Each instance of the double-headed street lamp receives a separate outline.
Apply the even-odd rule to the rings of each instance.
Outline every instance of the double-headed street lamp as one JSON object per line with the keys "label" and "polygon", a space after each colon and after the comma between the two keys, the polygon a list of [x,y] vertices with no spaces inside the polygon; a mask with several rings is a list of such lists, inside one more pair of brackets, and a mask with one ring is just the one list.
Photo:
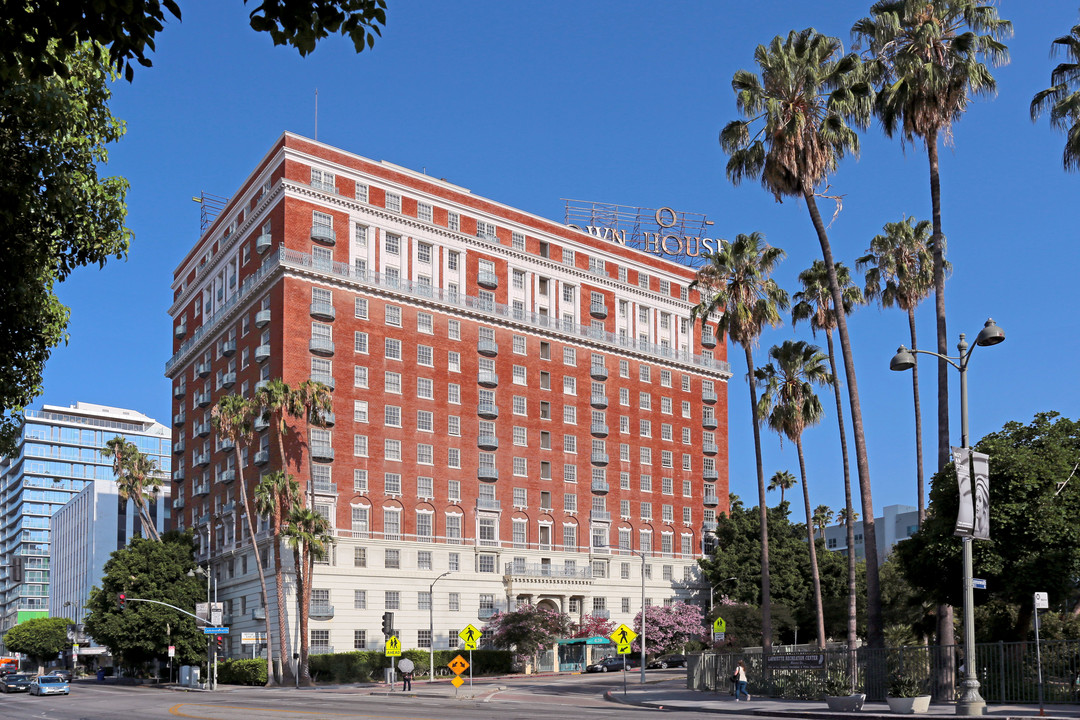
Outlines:
{"label": "double-headed street lamp", "polygon": [[[974,634],[972,537],[966,534],[962,537],[963,553],[964,670],[963,689],[956,706],[956,715],[983,715],[985,711],[985,700],[980,696],[976,670]],[[964,334],[960,334],[957,357],[944,356],[934,352],[900,347],[890,362],[890,369],[896,371],[908,370],[916,364],[912,353],[921,353],[934,356],[947,362],[960,372],[961,416],[961,448],[969,448],[967,373],[969,359],[976,346],[992,346],[1003,342],[1005,338],[1004,331],[994,323],[992,319],[988,319],[976,338],[974,345],[969,347]]]}

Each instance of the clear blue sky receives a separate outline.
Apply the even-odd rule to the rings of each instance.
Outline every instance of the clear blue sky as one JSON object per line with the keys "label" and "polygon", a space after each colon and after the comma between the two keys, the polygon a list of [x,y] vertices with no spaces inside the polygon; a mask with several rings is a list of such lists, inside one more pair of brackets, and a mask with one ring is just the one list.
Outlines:
{"label": "clear blue sky", "polygon": [[[168,422],[171,398],[162,369],[171,352],[170,273],[199,235],[199,206],[190,200],[201,191],[230,196],[282,131],[315,134],[315,89],[319,91],[318,139],[356,153],[446,178],[477,193],[545,217],[563,219],[562,197],[707,213],[719,238],[758,230],[788,254],[776,277],[794,293],[797,276],[820,252],[803,203],[778,204],[754,182],[735,188],[725,178],[717,133],[736,113],[730,81],[735,70],[752,67],[754,47],[788,31],[811,26],[849,41],[849,27],[871,4],[867,1],[646,2],[637,0],[528,2],[389,0],[388,25],[374,49],[357,55],[343,38],[327,39],[306,59],[250,29],[241,0],[191,0],[183,3],[184,19],[160,34],[153,68],[138,68],[133,84],[115,83],[112,112],[128,122],[128,135],[112,149],[108,171],[130,179],[129,222],[135,236],[129,261],[77,272],[59,291],[72,310],[71,343],[53,353],[40,402],[67,404],[79,400],[131,407]],[[1079,262],[1077,219],[1080,176],[1061,170],[1062,135],[1028,119],[1029,99],[1050,81],[1050,42],[1078,21],[1077,3],[1003,1],[999,11],[1015,25],[1010,65],[997,69],[998,97],[974,102],[941,157],[944,228],[954,269],[946,294],[951,349],[960,331],[973,337],[991,315],[1008,333],[1004,345],[976,351],[970,374],[972,438],[1051,409],[1077,417],[1078,325],[1071,298]],[[889,372],[888,361],[909,332],[900,311],[865,307],[850,320],[868,441],[875,506],[915,503],[911,375]],[[862,135],[862,157],[843,162],[828,191],[845,199],[829,235],[837,258],[851,265],[886,221],[930,214],[926,151],[887,140],[876,126]],[[755,505],[756,487],[744,362],[732,352],[735,375],[729,387],[731,491]],[[842,483],[835,421],[831,413],[805,436],[812,503],[843,507]],[[934,367],[923,364],[926,466],[933,468],[936,444]],[[766,473],[798,468],[793,448],[764,433]],[[922,347],[934,347],[932,301],[917,314]],[[757,357],[794,334],[788,325],[764,335]],[[958,382],[952,373],[954,444],[959,444]]]}

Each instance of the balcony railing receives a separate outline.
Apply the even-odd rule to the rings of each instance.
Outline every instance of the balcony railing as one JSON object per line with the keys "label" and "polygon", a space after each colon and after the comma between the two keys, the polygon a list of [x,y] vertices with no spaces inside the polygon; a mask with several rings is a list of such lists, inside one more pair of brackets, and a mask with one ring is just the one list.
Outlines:
{"label": "balcony railing", "polygon": [[268,450],[260,450],[255,453],[254,458],[254,463],[257,465],[262,465],[266,464],[269,460],[269,454]]}
{"label": "balcony railing", "polygon": [[186,394],[186,384],[182,383],[174,388],[174,398],[183,398]]}
{"label": "balcony railing", "polygon": [[476,507],[478,510],[499,511],[501,510],[501,505],[499,500],[492,498],[478,497],[476,501]]}
{"label": "balcony railing", "polygon": [[482,271],[478,273],[477,279],[477,283],[482,286],[489,289],[494,289],[498,287],[499,282],[498,277],[494,272]]}
{"label": "balcony railing", "polygon": [[321,481],[315,481],[313,484],[314,492],[317,494],[337,496],[338,491],[336,483]]}
{"label": "balcony railing", "polygon": [[586,567],[581,568],[539,563],[519,563],[509,562],[504,565],[504,575],[523,577],[548,577],[582,579],[592,579],[591,568]]}
{"label": "balcony railing", "polygon": [[490,466],[482,465],[478,467],[477,474],[478,480],[487,481],[497,481],[499,476],[497,468]]}
{"label": "balcony railing", "polygon": [[333,341],[329,339],[320,337],[314,337],[309,340],[309,351],[315,354],[327,356],[333,355],[335,351],[335,345]]}
{"label": "balcony railing", "polygon": [[496,356],[498,353],[498,346],[496,342],[491,340],[480,340],[477,344],[477,350],[480,354],[488,356]]}
{"label": "balcony railing", "polygon": [[324,603],[318,603],[312,602],[309,607],[309,617],[313,620],[323,621],[333,619],[334,615],[334,606]]}
{"label": "balcony railing", "polygon": [[478,448],[485,450],[496,450],[499,446],[499,442],[497,437],[493,435],[479,435],[477,441]]}
{"label": "balcony railing", "polygon": [[668,346],[650,343],[628,336],[622,336],[586,325],[566,324],[555,316],[517,310],[508,305],[490,302],[456,292],[432,287],[428,284],[388,277],[382,274],[356,270],[349,263],[317,261],[309,254],[278,247],[277,252],[268,254],[260,268],[245,279],[238,292],[234,294],[181,344],[180,348],[167,363],[165,370],[168,375],[207,334],[215,332],[239,303],[247,302],[250,294],[261,290],[262,280],[280,267],[312,270],[354,282],[389,289],[396,293],[416,296],[445,305],[477,311],[523,324],[573,335],[586,339],[628,350],[700,367],[730,376],[730,364],[710,357],[676,350]]}
{"label": "balcony railing", "polygon": [[257,238],[255,247],[257,253],[262,254],[271,247],[272,241],[272,236],[268,234],[264,234]]}
{"label": "balcony railing", "polygon": [[718,470],[714,469],[703,469],[702,474],[703,480],[712,481],[718,480],[719,475]]}
{"label": "balcony railing", "polygon": [[186,419],[186,413],[178,413],[173,415],[173,424],[177,426],[181,426],[185,423]]}
{"label": "balcony railing", "polygon": [[254,419],[253,424],[253,428],[255,432],[260,432],[268,429],[269,425],[269,420],[260,415]]}
{"label": "balcony railing", "polygon": [[477,410],[479,416],[490,419],[497,418],[499,413],[497,405],[493,403],[478,403]]}
{"label": "balcony railing", "polygon": [[718,397],[716,392],[712,391],[702,391],[702,402],[709,404],[714,404],[718,401]]}
{"label": "balcony railing", "polygon": [[222,471],[218,476],[218,482],[223,483],[230,483],[234,481],[236,476],[236,471],[233,469],[228,469]]}
{"label": "balcony railing", "polygon": [[334,390],[335,385],[334,382],[334,377],[328,373],[312,373],[309,378],[314,382],[319,382],[327,386],[330,390]]}
{"label": "balcony railing", "polygon": [[704,521],[702,524],[702,531],[708,533],[712,533],[716,531],[717,527],[717,522],[713,521]]}
{"label": "balcony railing", "polygon": [[328,462],[334,460],[334,451],[333,447],[327,444],[320,444],[313,443],[310,447],[310,452],[312,459],[321,462]]}
{"label": "balcony railing", "polygon": [[209,422],[203,422],[201,423],[196,423],[193,427],[193,434],[202,437],[207,437],[211,431],[211,426]]}
{"label": "balcony railing", "polygon": [[607,306],[603,303],[590,303],[590,315],[596,318],[601,319],[607,318],[608,314]]}
{"label": "balcony railing", "polygon": [[204,361],[206,362],[196,363],[194,369],[196,374],[201,378],[205,378],[210,374],[211,370],[211,365],[209,361]]}
{"label": "balcony railing", "polygon": [[590,404],[594,407],[602,409],[608,407],[608,398],[606,395],[596,394],[591,395]]}
{"label": "balcony railing", "polygon": [[609,456],[607,453],[599,452],[592,452],[590,457],[592,464],[604,466],[609,464]]}
{"label": "balcony railing", "polygon": [[187,329],[186,323],[181,323],[176,326],[175,331],[175,338],[182,338],[186,335]]}
{"label": "balcony railing", "polygon": [[192,494],[196,496],[204,496],[208,495],[210,491],[210,487],[209,483],[204,483],[200,485],[196,485],[193,489]]}
{"label": "balcony railing", "polygon": [[715,507],[719,504],[719,500],[718,496],[711,494],[706,494],[703,499],[703,505],[707,507]]}
{"label": "balcony railing", "polygon": [[478,384],[487,387],[496,387],[498,384],[498,374],[490,371],[480,371],[478,374]]}
{"label": "balcony railing", "polygon": [[592,379],[601,380],[606,380],[608,377],[608,372],[605,365],[590,365],[590,375]]}
{"label": "balcony railing", "polygon": [[236,340],[226,340],[221,343],[221,355],[226,357],[230,357],[235,354],[236,350]]}
{"label": "balcony railing", "polygon": [[706,429],[716,429],[718,425],[717,421],[715,417],[704,417],[702,420],[702,427]]}
{"label": "balcony railing", "polygon": [[326,645],[309,645],[309,655],[334,654],[334,647]]}
{"label": "balcony railing", "polygon": [[590,430],[591,434],[600,437],[605,437],[609,435],[609,429],[607,425],[603,423],[591,423]]}
{"label": "balcony railing", "polygon": [[598,480],[593,480],[591,484],[591,488],[593,493],[602,495],[609,493],[609,485],[606,481]]}
{"label": "balcony railing", "polygon": [[336,234],[333,228],[322,225],[313,225],[310,234],[311,239],[326,244],[335,244],[336,240]]}
{"label": "balcony railing", "polygon": [[235,385],[236,379],[236,374],[237,373],[233,372],[222,374],[221,387],[228,389]]}
{"label": "balcony railing", "polygon": [[309,313],[315,319],[334,320],[336,316],[336,311],[334,307],[330,302],[311,302]]}
{"label": "balcony railing", "polygon": [[718,452],[718,446],[714,443],[704,443],[702,446],[702,453],[709,455],[716,455]]}
{"label": "balcony railing", "polygon": [[609,511],[591,510],[590,513],[590,520],[598,522],[611,522],[611,514]]}
{"label": "balcony railing", "polygon": [[255,325],[257,328],[261,328],[267,325],[271,322],[272,316],[271,310],[267,309],[257,311],[255,318]]}

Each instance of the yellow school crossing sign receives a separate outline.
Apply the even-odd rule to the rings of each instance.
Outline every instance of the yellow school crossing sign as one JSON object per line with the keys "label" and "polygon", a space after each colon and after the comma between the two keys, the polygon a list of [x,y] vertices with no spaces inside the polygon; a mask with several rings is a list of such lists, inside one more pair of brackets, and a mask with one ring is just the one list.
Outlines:
{"label": "yellow school crossing sign", "polygon": [[466,650],[476,650],[478,641],[482,637],[483,633],[471,624],[469,624],[459,632],[459,637],[464,643]]}
{"label": "yellow school crossing sign", "polygon": [[392,636],[387,639],[385,646],[385,657],[399,657],[401,654],[401,647],[400,638]]}
{"label": "yellow school crossing sign", "polygon": [[625,624],[621,624],[608,636],[617,646],[628,645],[637,637],[637,633],[631,628]]}
{"label": "yellow school crossing sign", "polygon": [[726,632],[726,623],[723,618],[717,617],[713,623],[713,633],[722,633]]}

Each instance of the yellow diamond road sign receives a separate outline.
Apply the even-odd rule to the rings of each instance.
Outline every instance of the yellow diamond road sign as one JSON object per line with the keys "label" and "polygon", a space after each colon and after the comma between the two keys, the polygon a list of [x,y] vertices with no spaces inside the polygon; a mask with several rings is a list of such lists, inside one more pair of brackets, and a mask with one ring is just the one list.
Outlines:
{"label": "yellow diamond road sign", "polygon": [[608,637],[618,645],[631,643],[637,637],[637,633],[631,628],[624,624],[622,624],[612,632]]}
{"label": "yellow diamond road sign", "polygon": [[461,688],[459,687],[464,684],[464,680],[459,676],[456,675],[450,682],[457,688]]}
{"label": "yellow diamond road sign", "polygon": [[484,635],[481,631],[472,625],[470,624],[459,632],[459,638],[464,642],[465,650],[476,650],[478,641]]}
{"label": "yellow diamond road sign", "polygon": [[390,657],[399,657],[401,654],[401,646],[400,639],[396,637],[391,637],[387,639],[385,647],[385,656]]}
{"label": "yellow diamond road sign", "polygon": [[457,676],[469,668],[469,663],[460,654],[447,665]]}
{"label": "yellow diamond road sign", "polygon": [[713,632],[718,633],[722,633],[726,632],[726,623],[723,618],[717,617],[713,624]]}

